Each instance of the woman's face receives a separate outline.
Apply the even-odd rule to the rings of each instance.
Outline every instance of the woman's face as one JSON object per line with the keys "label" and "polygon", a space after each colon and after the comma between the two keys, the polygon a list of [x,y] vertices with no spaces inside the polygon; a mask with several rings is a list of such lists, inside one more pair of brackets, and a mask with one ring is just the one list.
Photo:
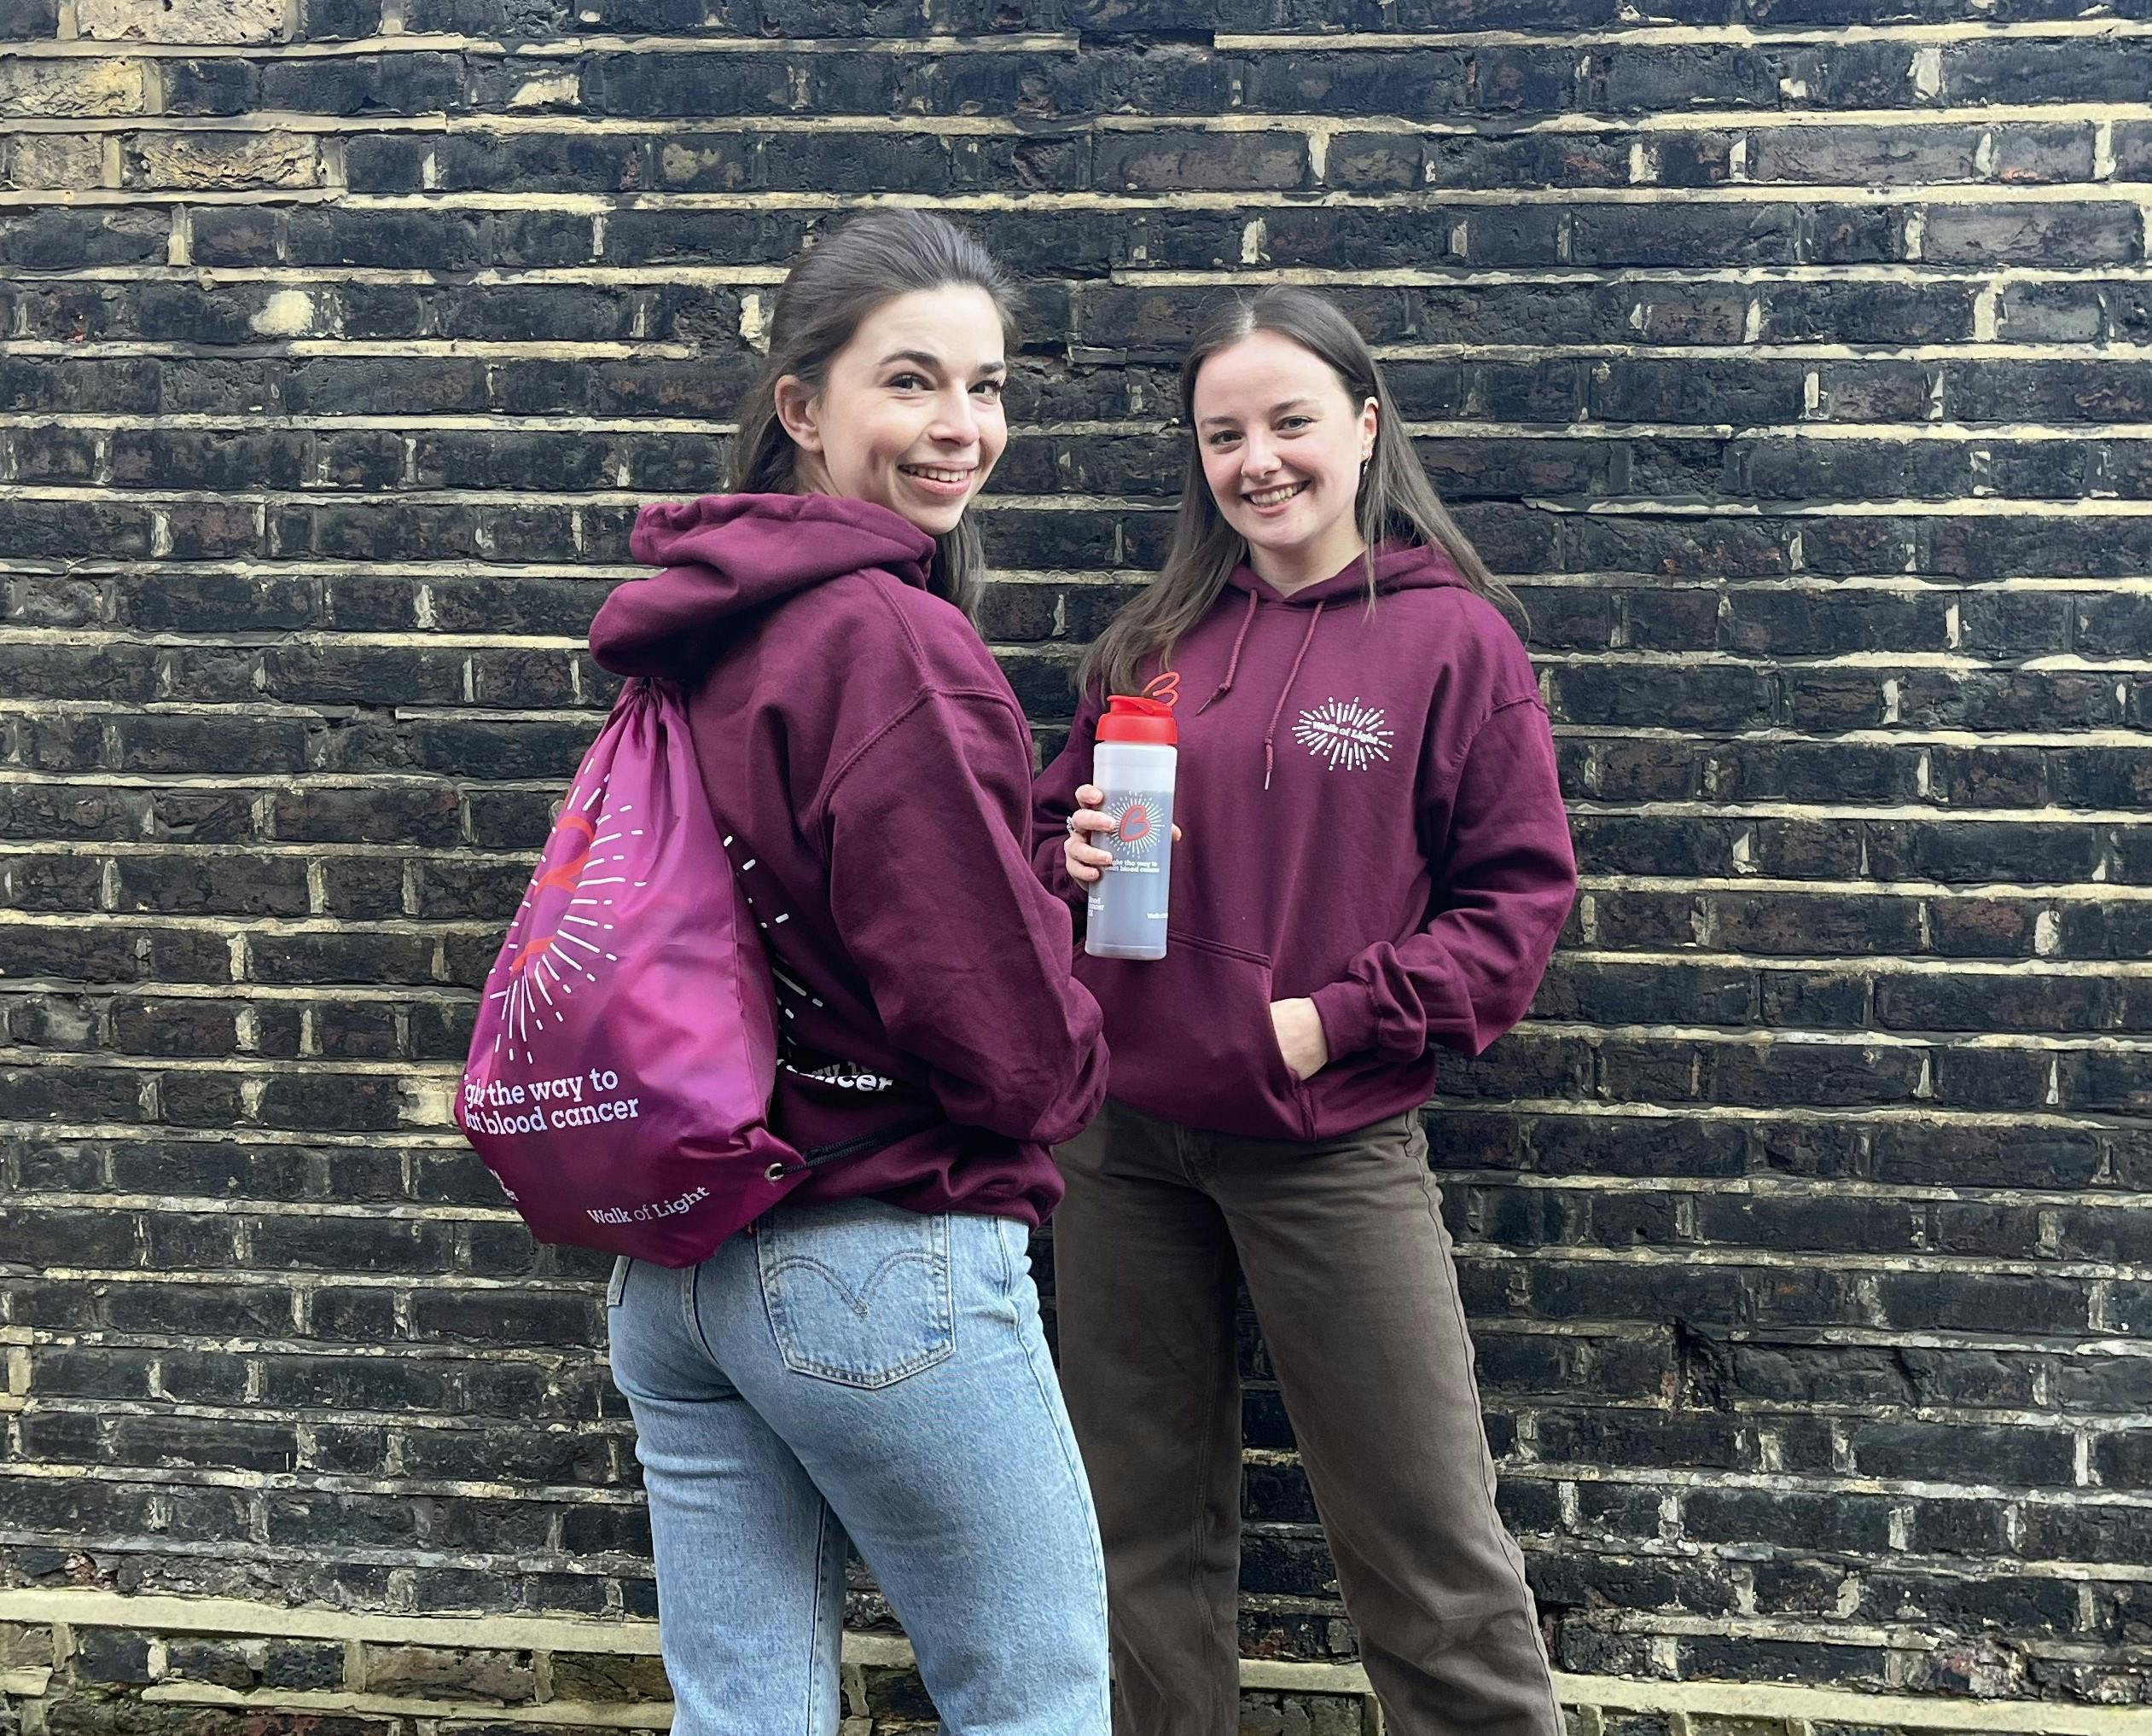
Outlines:
{"label": "woman's face", "polygon": [[1276,333],[1259,331],[1207,358],[1197,374],[1192,409],[1206,479],[1222,515],[1249,545],[1251,565],[1265,578],[1305,584],[1341,570],[1362,549],[1355,511],[1362,464],[1372,450],[1379,415],[1375,398],[1356,404],[1330,366],[1303,346]]}
{"label": "woman's face", "polygon": [[1003,451],[1008,438],[1001,393],[1007,372],[1000,311],[986,291],[969,285],[951,285],[896,297],[876,308],[831,361],[819,394],[790,374],[778,381],[776,402],[784,427],[800,450],[800,481],[811,491],[868,501],[887,507],[933,537],[951,531]]}

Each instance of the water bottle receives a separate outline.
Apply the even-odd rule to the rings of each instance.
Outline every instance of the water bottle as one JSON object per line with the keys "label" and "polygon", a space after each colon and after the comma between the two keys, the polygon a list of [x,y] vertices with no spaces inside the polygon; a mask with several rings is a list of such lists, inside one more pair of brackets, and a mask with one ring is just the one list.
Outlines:
{"label": "water bottle", "polygon": [[1103,792],[1102,810],[1117,822],[1113,833],[1091,833],[1091,841],[1111,853],[1114,861],[1091,885],[1087,900],[1085,951],[1095,957],[1155,961],[1166,955],[1178,734],[1171,704],[1147,698],[1113,695],[1097,728],[1091,781]]}

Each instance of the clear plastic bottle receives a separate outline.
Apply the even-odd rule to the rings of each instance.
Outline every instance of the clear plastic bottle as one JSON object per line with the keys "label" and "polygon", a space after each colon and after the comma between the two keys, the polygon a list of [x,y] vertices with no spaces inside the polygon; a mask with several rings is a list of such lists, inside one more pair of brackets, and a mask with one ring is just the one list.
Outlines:
{"label": "clear plastic bottle", "polygon": [[1091,833],[1092,841],[1110,852],[1114,861],[1091,886],[1086,907],[1085,951],[1095,957],[1157,961],[1166,953],[1173,804],[1177,761],[1177,728],[1170,704],[1147,698],[1113,695],[1097,728],[1091,781],[1103,791],[1103,810],[1117,820],[1114,833]]}

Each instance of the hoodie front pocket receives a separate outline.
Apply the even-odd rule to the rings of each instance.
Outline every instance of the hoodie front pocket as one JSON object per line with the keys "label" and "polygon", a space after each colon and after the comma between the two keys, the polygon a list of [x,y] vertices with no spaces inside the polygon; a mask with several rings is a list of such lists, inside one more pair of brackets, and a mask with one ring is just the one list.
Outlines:
{"label": "hoodie front pocket", "polygon": [[1163,959],[1153,961],[1106,961],[1079,954],[1077,975],[1102,1006],[1112,1060],[1111,1094],[1141,1111],[1207,1130],[1258,1137],[1305,1139],[1307,1118],[1299,1083],[1282,1058],[1271,1016],[1272,975],[1267,956],[1177,931]]}

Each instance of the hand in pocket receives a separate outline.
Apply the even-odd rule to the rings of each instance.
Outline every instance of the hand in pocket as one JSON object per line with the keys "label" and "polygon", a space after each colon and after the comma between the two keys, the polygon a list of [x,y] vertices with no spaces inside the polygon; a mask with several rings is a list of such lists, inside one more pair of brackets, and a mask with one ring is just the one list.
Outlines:
{"label": "hand in pocket", "polygon": [[1322,1023],[1312,999],[1300,997],[1270,1003],[1270,1008],[1277,1048],[1297,1079],[1304,1082],[1328,1065],[1330,1058]]}

